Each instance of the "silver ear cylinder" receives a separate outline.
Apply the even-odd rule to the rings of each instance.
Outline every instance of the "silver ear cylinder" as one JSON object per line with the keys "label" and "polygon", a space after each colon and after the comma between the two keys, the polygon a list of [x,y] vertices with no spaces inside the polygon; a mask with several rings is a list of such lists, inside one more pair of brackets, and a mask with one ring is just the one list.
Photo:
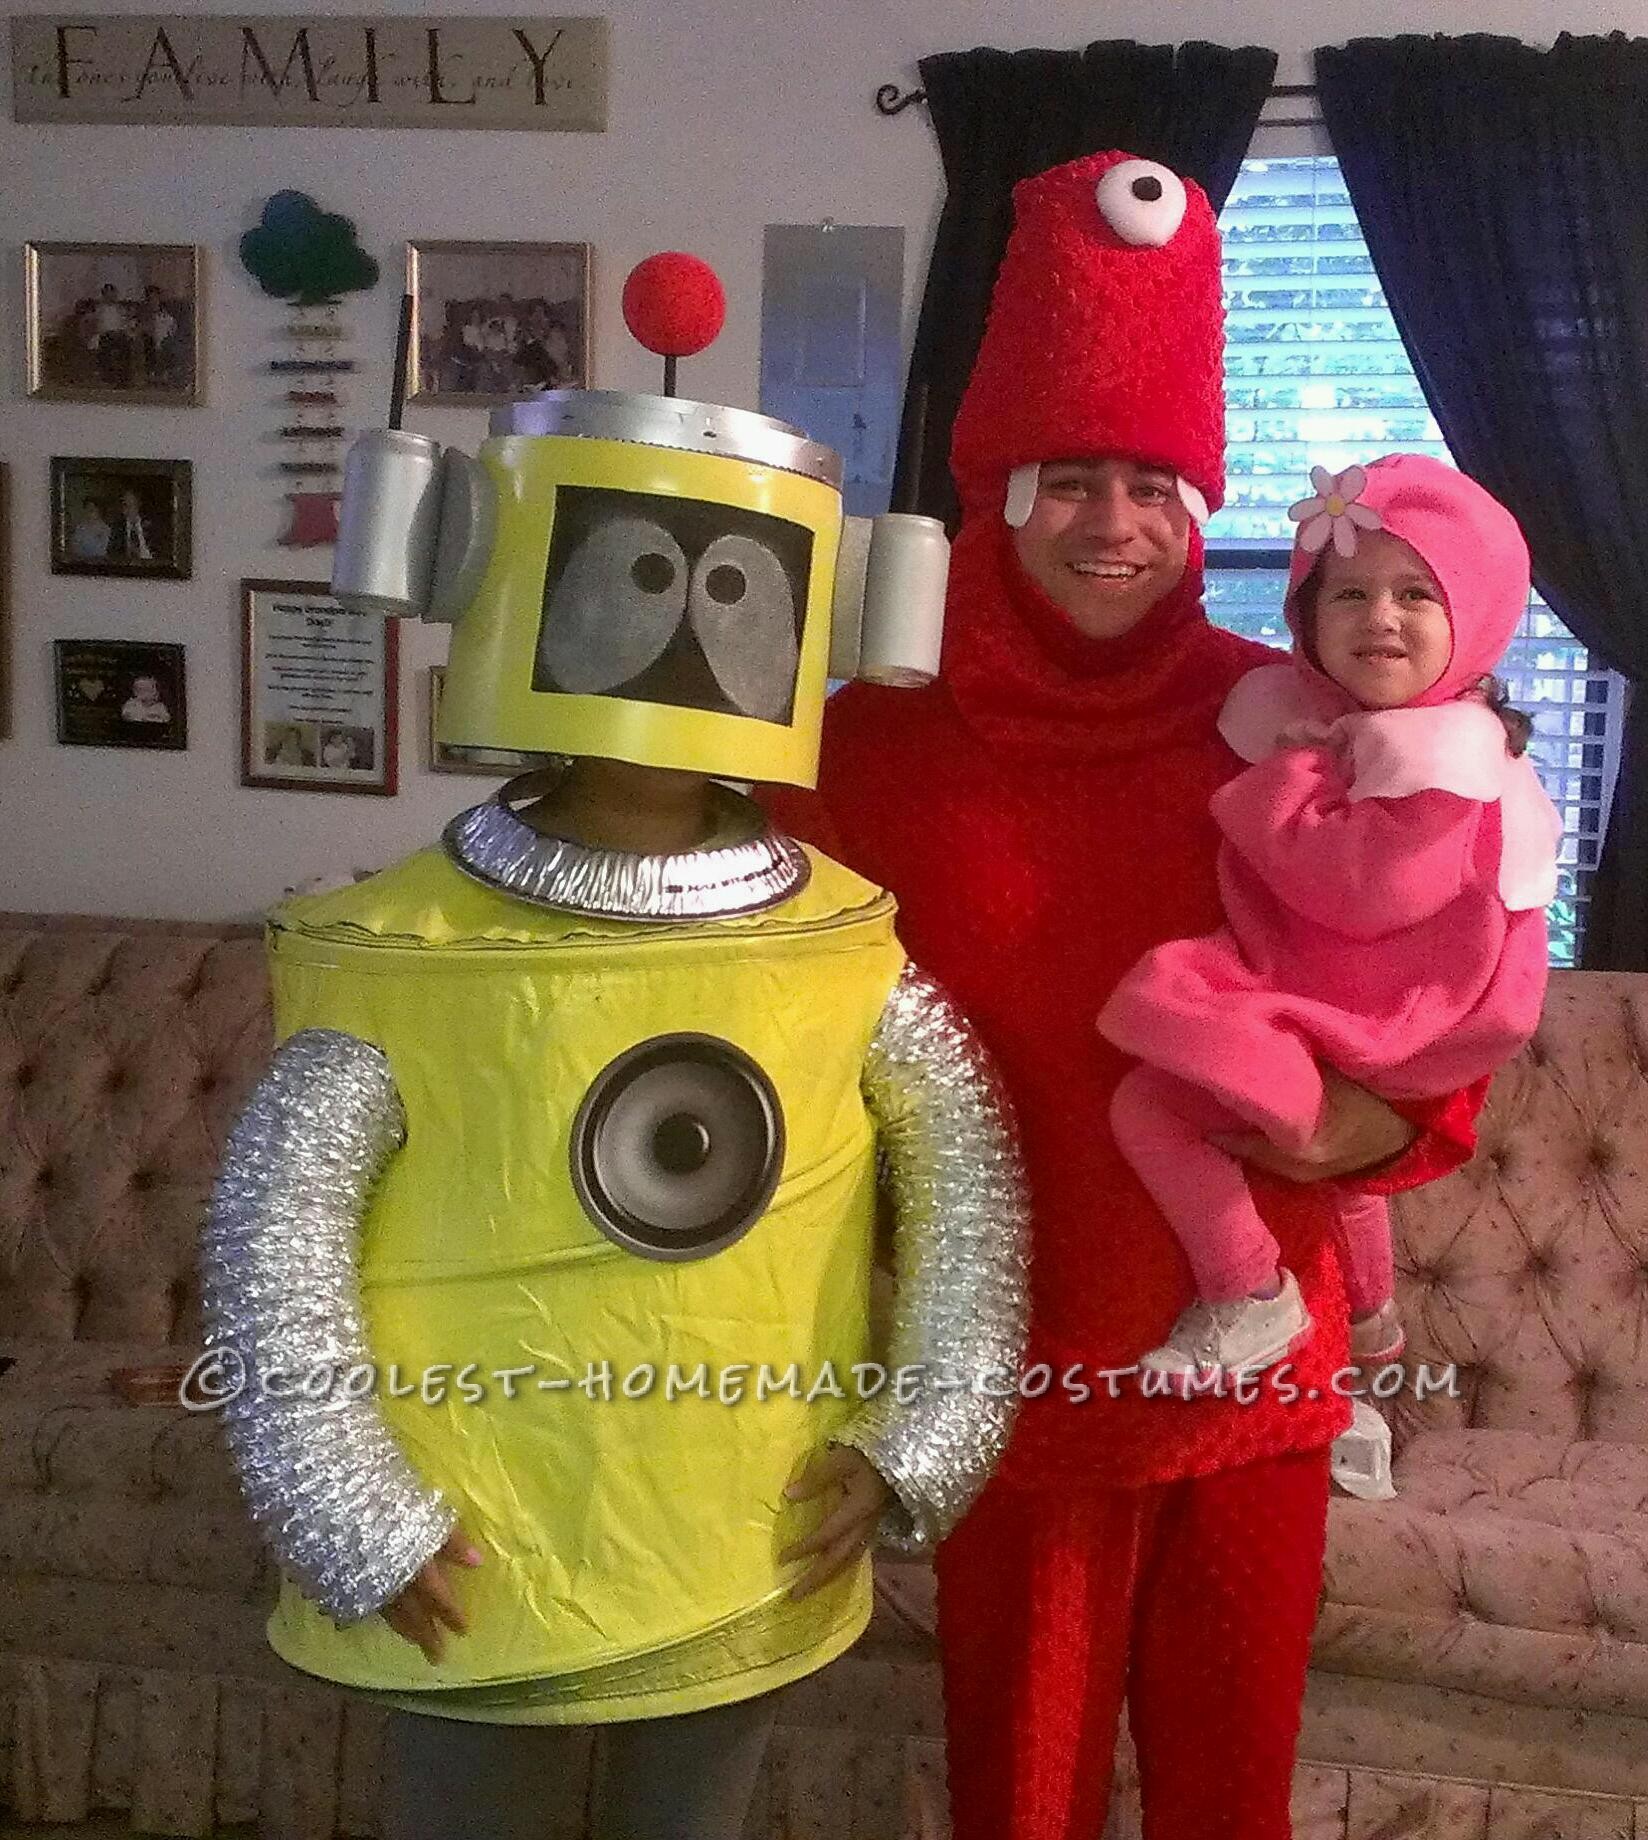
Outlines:
{"label": "silver ear cylinder", "polygon": [[403,430],[381,429],[365,432],[352,445],[347,458],[331,584],[333,595],[351,611],[418,617],[427,607],[439,533],[441,505],[440,448],[436,441]]}
{"label": "silver ear cylinder", "polygon": [[950,545],[939,520],[911,514],[886,514],[875,519],[865,571],[865,588],[858,674],[864,681],[898,687],[920,687],[936,678],[940,664]]}

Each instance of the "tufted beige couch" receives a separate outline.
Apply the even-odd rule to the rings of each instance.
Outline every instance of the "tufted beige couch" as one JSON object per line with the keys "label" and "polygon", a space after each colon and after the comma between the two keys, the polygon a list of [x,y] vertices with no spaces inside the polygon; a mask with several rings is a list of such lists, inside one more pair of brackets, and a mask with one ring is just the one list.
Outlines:
{"label": "tufted beige couch", "polygon": [[[373,1834],[378,1722],[370,1711],[281,1667],[261,1640],[271,1572],[244,1519],[210,1417],[120,1403],[106,1383],[112,1367],[192,1354],[198,1332],[194,1239],[223,1134],[269,1049],[260,943],[252,929],[0,915],[0,1352],[16,1362],[0,1379],[0,1840],[83,1822],[87,1831],[206,1835],[221,1827],[286,1840]],[[1474,1165],[1401,1206],[1399,1251],[1415,1361],[1458,1364],[1460,1397],[1398,1402],[1398,1501],[1336,1503],[1295,1798],[1301,1840],[1648,1840],[1648,979],[1571,974],[1555,978],[1540,1039],[1496,1085]],[[789,1693],[748,1830],[751,1840],[940,1840],[946,1831],[929,1571],[884,1565],[876,1624],[854,1653]],[[578,1840],[582,1779],[545,1816],[545,1840]],[[1114,1840],[1137,1833],[1124,1759]]]}

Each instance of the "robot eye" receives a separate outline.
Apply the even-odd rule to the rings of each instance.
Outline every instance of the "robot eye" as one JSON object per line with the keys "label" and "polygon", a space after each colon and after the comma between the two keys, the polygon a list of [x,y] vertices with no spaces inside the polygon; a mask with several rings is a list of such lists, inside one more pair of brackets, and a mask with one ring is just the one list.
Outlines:
{"label": "robot eye", "polygon": [[799,647],[795,591],[783,563],[774,552],[750,536],[729,533],[707,545],[695,565],[687,599],[688,616],[706,660],[721,690],[742,714],[767,721],[788,721],[793,699]]}
{"label": "robot eye", "polygon": [[1107,169],[1095,189],[1096,204],[1104,220],[1124,242],[1141,247],[1159,247],[1166,244],[1180,228],[1188,205],[1184,182],[1167,167],[1152,161],[1132,158]]}
{"label": "robot eye", "polygon": [[601,694],[641,673],[663,653],[683,617],[687,602],[688,566],[680,545],[661,525],[633,516],[614,516],[595,527],[569,555],[558,575],[546,582],[543,619],[534,674],[534,686],[576,694]]}

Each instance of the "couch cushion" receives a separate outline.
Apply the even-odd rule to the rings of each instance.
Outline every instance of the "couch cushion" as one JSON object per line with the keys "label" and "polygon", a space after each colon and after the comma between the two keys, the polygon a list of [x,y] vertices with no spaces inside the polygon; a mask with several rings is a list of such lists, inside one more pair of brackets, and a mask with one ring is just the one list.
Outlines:
{"label": "couch cushion", "polygon": [[1590,1444],[1509,1431],[1424,1432],[1412,1440],[1396,1465],[1397,1500],[1384,1504],[1337,1499],[1331,1511],[1325,1595],[1312,1664],[1328,1671],[1449,1687],[1537,1704],[1648,1715],[1648,1449],[1636,1445]]}
{"label": "couch cushion", "polygon": [[1479,1152],[1465,1170],[1397,1198],[1393,1211],[1400,1295],[1408,1328],[1409,1364],[1456,1365],[1458,1392],[1399,1405],[1394,1419],[1399,1444],[1417,1430],[1469,1427],[1534,1433],[1571,1440],[1648,1443],[1648,1366],[1642,1358],[1648,1311],[1648,1213],[1638,1201],[1648,1177],[1648,978],[1632,973],[1553,973],[1538,1032],[1523,1054],[1497,1076],[1479,1126]]}
{"label": "couch cushion", "polygon": [[214,1416],[167,1405],[129,1406],[114,1393],[107,1378],[113,1366],[160,1364],[187,1354],[178,1349],[70,1344],[20,1346],[16,1364],[0,1377],[0,1575],[84,1579],[229,1592],[248,1601],[260,1594],[268,1565],[248,1517]]}
{"label": "couch cushion", "polygon": [[0,1290],[0,1338],[179,1341],[199,1335],[198,1241],[206,1201],[230,1124],[268,1056],[271,1033],[263,947],[255,929],[109,920],[93,922],[0,915]]}

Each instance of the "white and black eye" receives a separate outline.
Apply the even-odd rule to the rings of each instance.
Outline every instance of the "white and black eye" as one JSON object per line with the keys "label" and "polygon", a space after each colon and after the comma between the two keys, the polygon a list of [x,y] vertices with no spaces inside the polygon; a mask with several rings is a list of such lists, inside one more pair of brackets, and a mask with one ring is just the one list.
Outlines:
{"label": "white and black eye", "polygon": [[792,705],[798,657],[795,591],[783,563],[773,551],[749,535],[727,534],[708,544],[694,566],[688,599],[688,614],[705,658],[720,689],[742,714],[769,721],[786,721]]}
{"label": "white and black eye", "polygon": [[578,544],[555,579],[547,585],[534,681],[541,684],[546,678],[567,693],[600,694],[630,680],[651,665],[665,651],[685,612],[689,581],[687,560],[679,544],[662,526],[635,516],[617,516],[601,523]]}
{"label": "white and black eye", "polygon": [[1167,243],[1179,229],[1187,210],[1187,195],[1183,181],[1168,168],[1156,162],[1131,158],[1108,169],[1095,188],[1096,205],[1109,226],[1128,244],[1144,247],[1158,247]]}

